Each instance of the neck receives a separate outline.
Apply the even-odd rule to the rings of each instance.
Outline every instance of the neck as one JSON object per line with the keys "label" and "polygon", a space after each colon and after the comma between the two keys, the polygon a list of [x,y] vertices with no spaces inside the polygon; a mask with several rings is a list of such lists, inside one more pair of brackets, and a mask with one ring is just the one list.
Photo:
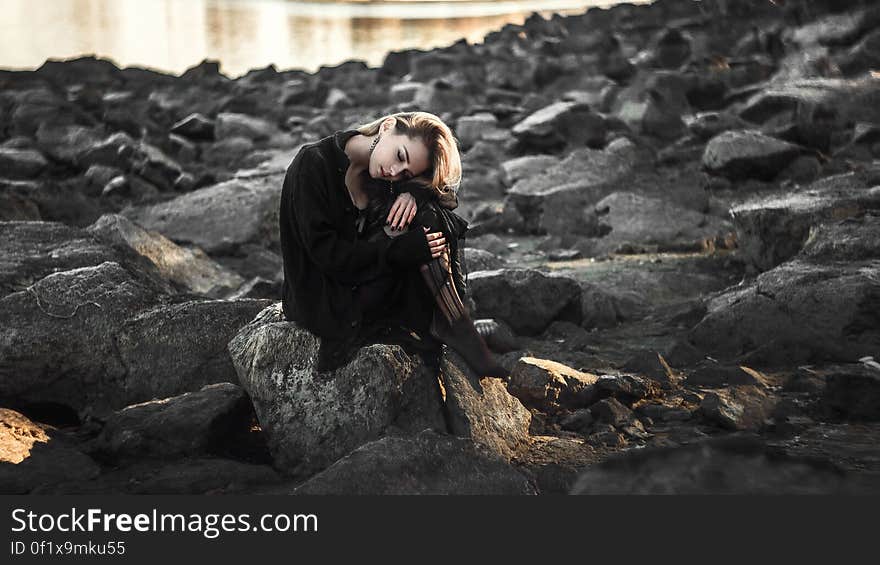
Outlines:
{"label": "neck", "polygon": [[351,163],[350,167],[355,173],[360,173],[367,169],[369,163],[370,153],[370,146],[375,136],[367,136],[359,134],[351,137],[345,145],[344,150]]}

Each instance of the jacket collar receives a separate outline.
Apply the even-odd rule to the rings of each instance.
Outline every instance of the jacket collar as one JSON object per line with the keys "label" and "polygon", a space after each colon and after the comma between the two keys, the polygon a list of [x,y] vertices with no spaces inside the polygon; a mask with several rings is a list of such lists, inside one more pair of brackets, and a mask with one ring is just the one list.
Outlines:
{"label": "jacket collar", "polygon": [[350,165],[350,161],[344,150],[346,143],[354,136],[359,134],[359,132],[355,130],[346,130],[342,131],[338,131],[333,134],[334,144],[333,144],[337,159],[341,166],[345,169]]}

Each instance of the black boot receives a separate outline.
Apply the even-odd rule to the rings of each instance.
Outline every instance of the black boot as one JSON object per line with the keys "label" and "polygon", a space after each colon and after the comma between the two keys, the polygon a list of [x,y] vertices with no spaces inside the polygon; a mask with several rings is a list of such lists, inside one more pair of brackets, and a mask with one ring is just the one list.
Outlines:
{"label": "black boot", "polygon": [[506,377],[509,373],[499,365],[474,326],[473,322],[462,301],[453,282],[451,268],[447,252],[441,257],[421,266],[421,273],[433,296],[437,305],[431,325],[431,332],[433,336],[455,350],[475,372],[481,376]]}

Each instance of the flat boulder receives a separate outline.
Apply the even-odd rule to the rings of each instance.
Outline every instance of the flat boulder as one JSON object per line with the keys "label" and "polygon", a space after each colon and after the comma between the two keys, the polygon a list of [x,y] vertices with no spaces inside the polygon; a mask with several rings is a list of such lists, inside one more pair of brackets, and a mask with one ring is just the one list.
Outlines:
{"label": "flat boulder", "polygon": [[223,445],[230,435],[241,429],[248,429],[252,410],[250,402],[243,388],[229,383],[220,383],[206,386],[197,391],[159,400],[153,400],[129,406],[113,413],[106,422],[100,434],[92,444],[92,450],[101,454],[102,459],[115,461],[154,457],[169,458],[209,453]]}
{"label": "flat boulder", "polygon": [[278,201],[282,180],[281,175],[266,175],[243,178],[238,178],[188,193],[166,202],[123,210],[122,214],[148,230],[158,232],[178,243],[197,245],[208,253],[231,253],[246,243],[266,243],[278,240]]}
{"label": "flat boulder", "polygon": [[603,151],[586,148],[577,149],[555,165],[538,174],[521,178],[509,190],[504,205],[517,213],[521,220],[514,228],[523,233],[561,235],[578,234],[592,236],[598,235],[598,228],[591,213],[592,206],[604,197],[627,186],[639,168],[651,162],[631,141],[622,138],[612,141]]}
{"label": "flat boulder", "polygon": [[595,204],[596,220],[601,236],[597,237],[594,252],[598,254],[614,252],[626,245],[655,247],[660,251],[699,250],[705,240],[713,240],[733,231],[733,225],[721,218],[678,206],[665,199],[646,196],[630,192],[613,192]]}
{"label": "flat boulder", "polygon": [[333,371],[319,373],[315,367],[321,340],[294,323],[286,321],[279,303],[265,308],[230,341],[229,350],[241,383],[251,399],[276,467],[283,472],[293,474],[311,473],[327,467],[357,447],[383,436],[392,427],[416,433],[427,428],[445,430],[437,377],[417,356],[410,357],[398,346],[378,344],[361,348],[349,363]]}
{"label": "flat boulder", "polygon": [[875,210],[862,216],[849,218],[835,222],[823,223],[812,227],[801,251],[801,255],[814,261],[856,261],[868,259],[880,259],[880,210]]}
{"label": "flat boulder", "polygon": [[711,139],[706,145],[702,159],[703,168],[712,175],[723,176],[733,180],[755,179],[772,180],[778,173],[803,152],[802,147],[765,135],[757,130],[741,130],[737,131],[726,131]]}
{"label": "flat boulder", "polygon": [[446,436],[429,431],[425,431],[413,437],[387,437],[376,440],[358,448],[291,492],[300,495],[401,495],[424,494],[488,495],[520,495],[537,494],[526,478],[508,464],[465,439]]}
{"label": "flat boulder", "polygon": [[598,389],[594,386],[599,379],[598,375],[582,372],[554,361],[532,357],[522,357],[513,368],[508,379],[508,390],[529,408],[534,408],[546,413],[554,413],[566,409],[575,409],[587,406],[597,398]]}
{"label": "flat boulder", "polygon": [[4,177],[22,179],[33,178],[37,176],[48,166],[48,162],[40,152],[32,149],[23,149],[0,147],[0,168]]}
{"label": "flat boulder", "polygon": [[732,430],[741,430],[759,431],[767,424],[776,403],[760,386],[750,385],[737,385],[715,390],[706,393],[701,401],[699,410],[704,419],[721,427]]}
{"label": "flat boulder", "polygon": [[880,321],[876,318],[880,308],[880,261],[870,261],[823,265],[793,260],[761,274],[752,283],[728,289],[708,301],[706,315],[688,334],[690,343],[718,360],[779,365],[822,360],[851,362],[875,353],[880,345]]}
{"label": "flat boulder", "polygon": [[605,141],[606,127],[604,118],[590,111],[589,106],[573,102],[556,102],[533,113],[514,126],[511,131],[522,147],[533,151],[555,149],[569,145],[576,147],[586,145],[599,146]]}
{"label": "flat boulder", "polygon": [[[880,185],[880,171],[874,168],[861,173],[849,173],[826,178],[815,182],[801,191],[753,198],[730,209],[741,254],[746,261],[761,270],[769,269],[797,255],[810,237],[811,229],[821,224],[837,222],[849,219],[856,219],[870,211],[880,210],[880,186],[872,186],[872,182]],[[817,240],[811,246],[811,251],[821,255],[822,244]]]}
{"label": "flat boulder", "polygon": [[231,293],[240,287],[245,281],[241,276],[217,263],[197,247],[182,247],[157,232],[147,231],[124,216],[116,214],[106,214],[87,229],[90,234],[104,243],[133,250],[153,263],[163,277],[196,293],[212,296],[218,296]]}
{"label": "flat boulder", "polygon": [[541,332],[555,320],[565,320],[580,323],[581,309],[580,310],[581,290],[576,280],[567,277],[547,275],[539,271],[528,269],[503,269],[499,270],[471,273],[468,280],[470,294],[477,306],[478,317],[495,318],[505,321],[518,335],[533,335]]}

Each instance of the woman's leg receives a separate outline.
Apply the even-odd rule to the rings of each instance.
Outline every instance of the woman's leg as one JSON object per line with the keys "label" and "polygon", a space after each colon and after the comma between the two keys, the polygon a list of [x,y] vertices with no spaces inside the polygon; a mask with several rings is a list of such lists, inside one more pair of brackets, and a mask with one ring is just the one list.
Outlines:
{"label": "woman's leg", "polygon": [[[449,346],[462,356],[469,366],[481,376],[507,376],[507,371],[499,365],[474,326],[471,316],[464,304],[455,285],[448,248],[443,255],[421,266],[420,271],[423,279],[435,303],[436,308],[433,313],[430,331],[435,337]],[[415,219],[433,231],[444,231],[437,210],[428,210]],[[444,233],[448,241],[451,234]]]}

